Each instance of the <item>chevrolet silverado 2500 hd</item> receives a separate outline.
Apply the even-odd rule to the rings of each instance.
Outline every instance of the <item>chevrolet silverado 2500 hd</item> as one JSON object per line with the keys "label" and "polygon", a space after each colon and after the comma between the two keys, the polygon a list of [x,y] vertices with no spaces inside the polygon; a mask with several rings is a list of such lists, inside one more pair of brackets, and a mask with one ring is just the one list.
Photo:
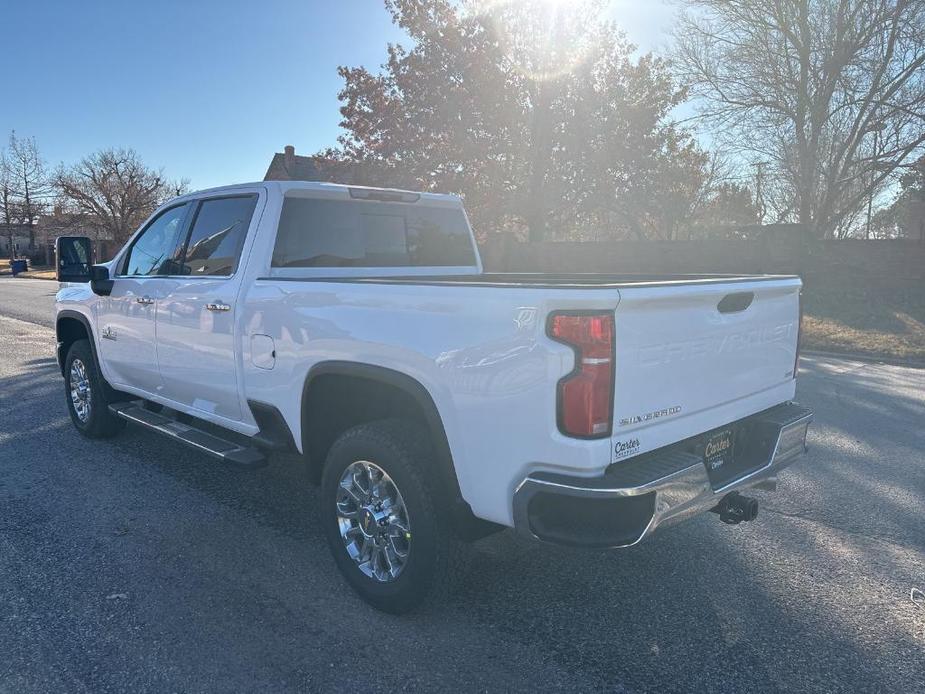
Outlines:
{"label": "chevrolet silverado 2500 hd", "polygon": [[740,493],[751,486],[773,486],[777,472],[803,454],[811,411],[793,402],[797,372],[801,281],[791,276],[639,276],[491,274],[484,272],[462,204],[456,196],[312,183],[266,182],[209,190],[176,198],[155,212],[108,264],[91,265],[88,240],[63,236],[58,242],[57,346],[69,413],[78,431],[89,438],[113,436],[129,421],[232,464],[259,467],[269,451],[286,449],[302,454],[320,488],[319,517],[337,565],[360,595],[382,610],[405,611],[446,583],[456,545],[507,525],[540,540],[589,547],[625,547],[639,542],[662,526],[710,509],[730,524],[755,517],[758,502]]}

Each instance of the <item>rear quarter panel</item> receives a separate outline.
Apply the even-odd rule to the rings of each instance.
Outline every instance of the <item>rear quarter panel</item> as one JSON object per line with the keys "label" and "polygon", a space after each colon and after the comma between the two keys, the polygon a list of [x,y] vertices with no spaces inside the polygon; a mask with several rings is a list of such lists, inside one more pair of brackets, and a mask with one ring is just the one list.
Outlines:
{"label": "rear quarter panel", "polygon": [[[598,474],[610,461],[610,440],[579,441],[560,435],[556,423],[556,383],[573,368],[573,350],[545,337],[546,315],[555,309],[614,309],[620,297],[616,290],[596,291],[355,283],[338,281],[258,279],[248,291],[244,314],[244,380],[248,398],[278,405],[301,447],[301,388],[311,368],[326,361],[350,361],[393,369],[414,378],[426,388],[437,407],[447,435],[462,494],[478,517],[510,525],[512,521],[511,499],[514,489],[531,468],[566,469],[574,473]],[[266,335],[274,341],[277,356],[273,369],[258,368],[250,351],[250,335]]]}

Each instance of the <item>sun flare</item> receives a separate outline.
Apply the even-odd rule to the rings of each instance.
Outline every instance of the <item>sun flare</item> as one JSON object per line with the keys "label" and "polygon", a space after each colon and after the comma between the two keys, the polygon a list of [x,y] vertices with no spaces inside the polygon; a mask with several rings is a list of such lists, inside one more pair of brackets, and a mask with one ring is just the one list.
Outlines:
{"label": "sun flare", "polygon": [[475,12],[485,18],[518,70],[529,79],[536,81],[552,81],[574,72],[585,60],[589,52],[589,30],[599,19],[607,4],[596,0],[483,0],[472,5]]}

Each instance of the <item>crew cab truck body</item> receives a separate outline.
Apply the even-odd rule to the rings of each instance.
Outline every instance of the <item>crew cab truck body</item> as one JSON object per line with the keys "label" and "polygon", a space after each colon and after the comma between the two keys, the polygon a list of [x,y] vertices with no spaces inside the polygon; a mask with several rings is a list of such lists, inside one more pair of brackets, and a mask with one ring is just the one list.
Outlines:
{"label": "crew cab truck body", "polygon": [[109,437],[130,420],[234,464],[260,465],[267,450],[286,448],[302,453],[321,485],[320,518],[341,571],[366,600],[386,610],[406,610],[444,583],[456,543],[507,525],[541,540],[595,548],[634,545],[664,524],[712,509],[728,522],[752,519],[755,503],[737,493],[750,486],[772,486],[777,472],[802,454],[812,413],[794,402],[800,319],[800,279],[791,276],[703,277],[504,275],[485,273],[458,197],[312,183],[265,182],[210,190],[176,198],[155,213],[110,263],[91,267],[80,239],[59,238],[58,351],[71,417],[81,433]]}

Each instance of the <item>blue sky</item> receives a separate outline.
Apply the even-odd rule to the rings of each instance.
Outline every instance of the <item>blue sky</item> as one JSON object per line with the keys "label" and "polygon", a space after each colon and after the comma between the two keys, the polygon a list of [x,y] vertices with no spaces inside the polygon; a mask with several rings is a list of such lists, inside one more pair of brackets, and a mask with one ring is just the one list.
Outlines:
{"label": "blue sky", "polygon": [[[47,164],[72,163],[96,149],[113,146],[134,147],[149,165],[162,168],[169,177],[190,179],[193,189],[262,178],[272,153],[291,143],[304,155],[334,143],[339,132],[337,65],[377,67],[385,58],[386,43],[405,40],[379,0],[224,2],[214,0],[102,1],[0,0],[0,21],[4,26],[0,49],[0,138],[14,129],[22,136],[35,136]],[[612,0],[610,12],[636,44],[649,51],[664,44],[671,21],[671,8],[661,1]]]}

